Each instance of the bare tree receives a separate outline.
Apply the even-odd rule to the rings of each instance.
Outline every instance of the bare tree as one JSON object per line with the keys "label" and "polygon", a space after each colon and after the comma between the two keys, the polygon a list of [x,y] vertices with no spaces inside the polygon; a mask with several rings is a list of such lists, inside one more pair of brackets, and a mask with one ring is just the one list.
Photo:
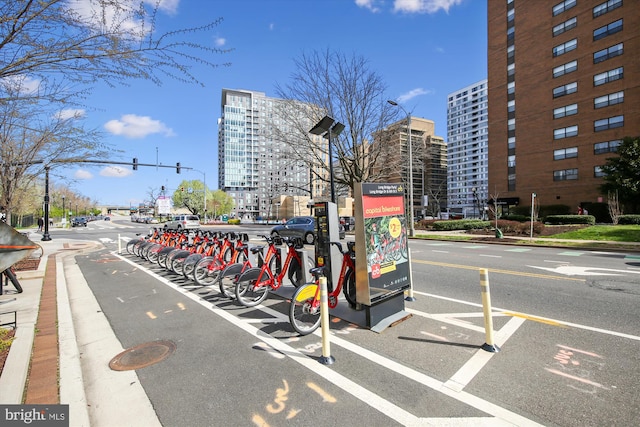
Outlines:
{"label": "bare tree", "polygon": [[[335,162],[334,177],[336,185],[353,189],[355,182],[374,181],[384,176],[387,171],[382,150],[385,145],[372,145],[374,134],[382,129],[397,113],[386,101],[385,94],[386,86],[379,75],[370,70],[368,62],[362,57],[354,55],[350,56],[337,52],[327,51],[304,54],[294,62],[297,68],[288,84],[276,87],[277,96],[283,100],[279,106],[279,120],[283,125],[272,130],[272,138],[288,146],[291,160],[303,163],[316,174],[316,179],[328,180],[329,161]],[[309,136],[309,130],[324,117],[328,115],[345,125],[345,132],[331,138],[333,160],[328,160],[328,144],[324,141],[315,140]],[[324,172],[318,173],[319,168]]]}
{"label": "bare tree", "polygon": [[623,214],[622,208],[619,202],[618,195],[618,190],[614,191],[608,191],[608,210],[613,224],[616,225],[618,224],[620,216]]}
{"label": "bare tree", "polygon": [[229,52],[192,42],[189,38],[197,33],[211,31],[220,23],[219,19],[201,26],[158,33],[155,22],[164,4],[159,1],[150,9],[146,7],[146,1],[130,0],[15,0],[0,2],[0,98],[0,205],[10,212],[17,190],[22,186],[28,186],[35,176],[41,175],[42,167],[108,157],[98,132],[83,127],[80,122],[81,115],[70,109],[79,106],[91,90],[94,83],[101,82],[109,85],[128,84],[132,79],[150,80],[159,86],[166,77],[203,85],[194,72],[194,65],[216,68],[211,55]]}

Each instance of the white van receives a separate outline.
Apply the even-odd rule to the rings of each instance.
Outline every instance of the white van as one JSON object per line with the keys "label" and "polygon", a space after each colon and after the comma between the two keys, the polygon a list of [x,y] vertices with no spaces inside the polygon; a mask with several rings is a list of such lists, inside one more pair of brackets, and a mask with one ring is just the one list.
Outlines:
{"label": "white van", "polygon": [[196,229],[200,228],[200,220],[198,215],[185,214],[183,215],[176,215],[170,220],[165,223],[164,228],[167,229],[174,229],[178,230],[189,229]]}

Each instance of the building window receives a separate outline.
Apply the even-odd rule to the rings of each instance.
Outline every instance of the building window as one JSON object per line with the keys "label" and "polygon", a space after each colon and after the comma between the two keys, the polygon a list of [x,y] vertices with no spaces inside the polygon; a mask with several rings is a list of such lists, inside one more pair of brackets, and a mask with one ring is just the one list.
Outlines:
{"label": "building window", "polygon": [[507,86],[507,93],[510,94],[515,93],[515,82],[509,82]]}
{"label": "building window", "polygon": [[507,103],[508,108],[508,112],[515,112],[515,100],[508,101],[508,105]]}
{"label": "building window", "polygon": [[624,115],[617,116],[604,119],[596,120],[594,123],[594,131],[596,132],[625,126],[624,125],[624,117]]}
{"label": "building window", "polygon": [[605,26],[596,29],[593,33],[593,40],[595,41],[616,33],[623,30],[623,19],[618,20],[613,22]]}
{"label": "building window", "polygon": [[563,170],[558,170],[553,172],[554,177],[554,181],[575,180],[579,179],[578,178],[578,169],[567,169]]}
{"label": "building window", "polygon": [[511,45],[513,46],[509,46],[507,50],[507,57],[508,59],[512,59],[514,57],[515,53],[515,46]]}
{"label": "building window", "polygon": [[552,51],[553,53],[553,57],[556,57],[564,54],[577,48],[577,39],[573,39],[571,40],[554,47]]}
{"label": "building window", "polygon": [[602,62],[606,60],[623,54],[623,42],[618,44],[610,47],[599,51],[593,54],[593,64],[597,63]]}
{"label": "building window", "polygon": [[608,0],[598,5],[593,8],[593,17],[595,18],[602,15],[606,14],[610,11],[622,6],[623,2],[622,0]]}
{"label": "building window", "polygon": [[515,14],[515,10],[513,9],[512,9],[508,11],[507,16],[507,22],[511,22],[514,21]]}
{"label": "building window", "polygon": [[553,77],[556,78],[563,75],[573,72],[577,70],[577,60],[573,60],[575,61],[572,61],[554,68],[553,71]]}
{"label": "building window", "polygon": [[516,143],[516,139],[515,137],[511,137],[509,138],[508,139],[508,149],[515,149]]}
{"label": "building window", "polygon": [[577,17],[573,17],[564,22],[553,27],[553,35],[554,37],[559,35],[577,26]]}
{"label": "building window", "polygon": [[516,175],[514,174],[509,174],[508,177],[508,191],[516,191]]}
{"label": "building window", "polygon": [[607,141],[596,143],[594,145],[594,154],[598,154],[613,153],[617,152],[618,146],[621,144],[622,140],[613,140],[611,141]]}
{"label": "building window", "polygon": [[553,91],[553,98],[557,98],[563,96],[573,93],[577,92],[577,82],[573,82],[568,84],[554,88]]}
{"label": "building window", "polygon": [[577,104],[573,104],[562,107],[561,107],[554,109],[554,119],[556,119],[568,116],[574,115],[578,113],[578,108]]}
{"label": "building window", "polygon": [[613,81],[624,78],[623,66],[615,69],[607,71],[606,72],[594,75],[594,86],[598,86]]}
{"label": "building window", "polygon": [[594,177],[602,177],[606,176],[606,173],[603,171],[601,166],[594,166]]}
{"label": "building window", "polygon": [[578,127],[577,125],[573,125],[565,128],[554,129],[554,140],[562,139],[571,137],[579,135],[578,134]]}
{"label": "building window", "polygon": [[513,76],[515,73],[515,64],[509,64],[507,68],[507,75],[509,76]]}
{"label": "building window", "polygon": [[565,0],[553,6],[553,16],[556,16],[573,7],[576,6],[577,0]]}
{"label": "building window", "polygon": [[512,27],[507,30],[507,38],[508,42],[513,42],[515,39],[515,27]]}
{"label": "building window", "polygon": [[561,160],[569,158],[574,158],[578,156],[578,148],[576,147],[572,147],[570,148],[560,149],[554,150],[554,160]]}
{"label": "building window", "polygon": [[621,103],[624,101],[624,91],[614,93],[595,98],[594,99],[594,109],[601,108]]}

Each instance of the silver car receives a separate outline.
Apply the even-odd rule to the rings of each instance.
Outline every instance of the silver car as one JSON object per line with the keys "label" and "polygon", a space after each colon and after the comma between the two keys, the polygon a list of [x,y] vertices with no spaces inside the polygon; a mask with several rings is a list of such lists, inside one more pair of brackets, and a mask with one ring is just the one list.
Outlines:
{"label": "silver car", "polygon": [[176,215],[170,220],[165,223],[164,228],[167,229],[185,230],[186,229],[200,229],[200,220],[198,215],[186,214],[182,215]]}

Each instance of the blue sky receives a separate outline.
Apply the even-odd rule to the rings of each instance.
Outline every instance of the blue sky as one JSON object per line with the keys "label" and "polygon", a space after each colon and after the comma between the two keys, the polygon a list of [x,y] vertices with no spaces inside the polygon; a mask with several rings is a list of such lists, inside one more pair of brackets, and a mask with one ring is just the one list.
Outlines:
{"label": "blue sky", "polygon": [[149,189],[165,185],[170,192],[184,180],[206,180],[208,189],[217,189],[217,122],[219,115],[222,88],[256,90],[275,97],[274,85],[286,83],[294,71],[294,60],[304,52],[329,50],[366,57],[371,69],[380,75],[388,86],[388,98],[398,100],[411,115],[435,121],[437,135],[446,138],[447,95],[486,78],[486,0],[166,0],[162,3],[159,32],[202,25],[221,17],[223,21],[211,32],[198,34],[196,41],[204,45],[233,50],[227,54],[214,55],[209,59],[218,64],[230,62],[231,66],[212,69],[194,69],[204,87],[168,80],[160,87],[146,81],[133,81],[126,87],[97,86],[86,102],[85,125],[103,130],[104,142],[123,153],[114,153],[113,160],[130,162],[135,157],[142,163],[175,166],[176,162],[195,171],[182,170],[180,175],[172,168],[140,167],[134,172],[130,166],[109,167],[82,165],[58,171],[73,180],[71,188],[101,204],[136,205],[148,198]]}

